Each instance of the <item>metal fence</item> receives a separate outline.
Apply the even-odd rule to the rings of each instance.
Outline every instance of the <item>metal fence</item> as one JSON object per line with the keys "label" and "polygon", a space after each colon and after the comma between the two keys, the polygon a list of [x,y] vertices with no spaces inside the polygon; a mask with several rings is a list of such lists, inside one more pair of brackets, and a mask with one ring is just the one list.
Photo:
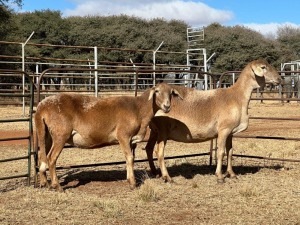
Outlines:
{"label": "metal fence", "polygon": [[[136,69],[100,69],[78,68],[53,68],[43,71],[37,79],[35,103],[36,105],[43,97],[65,91],[68,92],[80,92],[85,94],[100,95],[106,96],[110,94],[127,94],[137,96],[139,92],[156,83],[162,81],[180,85],[197,87],[198,80],[194,79],[177,79],[173,77],[169,78],[157,75],[160,74],[179,74],[183,73],[192,75],[191,77],[197,73],[198,77],[207,75],[211,81],[212,86],[209,88],[216,88],[218,80],[222,85],[222,79],[226,74],[230,74],[233,83],[235,79],[238,75],[238,71],[234,71],[235,75],[231,72],[222,74],[214,74],[190,70],[166,70]],[[30,169],[31,165],[30,156],[34,154],[34,160],[35,176],[38,172],[37,161],[37,146],[32,151],[32,119],[34,98],[33,83],[30,81],[34,78],[23,72],[17,71],[10,71],[0,70],[0,73],[10,73],[6,75],[14,73],[24,74],[24,77],[29,81],[24,88],[30,91],[24,94],[20,94],[21,89],[16,93],[7,91],[0,93],[3,97],[8,96],[28,98],[30,105],[30,113],[29,118],[24,118],[13,120],[5,120],[0,122],[29,121],[29,136],[25,137],[20,137],[17,139],[28,139],[28,155],[17,158],[0,160],[2,162],[23,159],[28,159],[28,174],[24,175],[19,175],[2,178],[1,179],[8,179],[26,176],[30,183]],[[60,73],[62,78],[66,78],[91,79],[92,81],[86,85],[79,88],[72,89],[71,87],[67,87],[58,89],[54,86],[48,89],[44,87],[42,82],[44,77],[50,76],[55,77],[55,73]],[[213,152],[218,148],[212,139],[209,151],[204,153],[166,157],[166,159],[187,158],[201,156],[210,156],[210,166],[214,157]],[[246,138],[269,139],[273,139],[285,141],[299,141],[300,138],[262,136],[247,136],[238,134],[233,138]],[[95,164],[81,165],[71,165],[58,167],[57,169],[90,167],[108,165],[125,164],[125,161]],[[235,155],[235,157],[245,157],[259,159],[273,160],[295,162],[300,162],[300,159],[293,159],[273,158],[249,155]],[[258,119],[269,120],[291,120],[300,121],[300,118],[283,118],[261,117],[250,117],[250,120]],[[296,101],[296,98],[286,98],[282,97],[262,98],[252,98],[252,100],[264,100],[287,101],[287,100]],[[76,73],[81,73],[85,76],[76,77]],[[104,83],[100,80],[108,80],[109,78],[110,82]],[[13,139],[0,139],[3,141],[11,140]],[[147,160],[139,160],[135,162],[143,162]],[[277,89],[275,93],[281,94]],[[93,76],[97,71],[97,77]],[[154,71],[157,76],[153,77]],[[127,84],[124,80],[128,80]],[[15,85],[13,82],[9,84]]]}
{"label": "metal fence", "polygon": [[[150,77],[153,72],[167,73],[172,72],[176,73],[183,72],[180,70],[161,70],[157,71],[149,70],[122,70],[118,69],[108,70],[102,70],[100,69],[96,71],[100,77],[104,74],[113,73],[117,72],[121,74],[125,74],[129,76],[134,76],[134,87],[133,85],[134,94],[136,97],[140,87],[139,84],[140,79],[138,78],[143,75],[148,75],[151,81],[149,85],[152,84],[153,77]],[[212,165],[214,155],[213,153],[217,148],[216,142],[213,140],[211,140],[210,148],[208,152],[196,154],[174,156],[170,157],[166,157],[166,159],[170,159],[185,158],[203,156],[210,156],[209,164]],[[232,77],[232,83],[234,83],[234,77],[238,76],[239,71],[234,71],[235,75],[232,75],[232,72],[221,74],[214,74],[201,72],[191,71],[184,71],[187,73],[198,73],[198,76],[205,74],[210,77],[212,85],[211,88],[216,88],[216,82],[221,81],[223,76],[230,74]],[[119,161],[117,162],[109,162],[92,164],[78,165],[72,165],[57,167],[57,169],[76,168],[90,167],[101,166],[114,165],[125,164],[125,161]],[[300,138],[279,137],[267,136],[256,136],[234,135],[234,138],[249,138],[266,139],[287,140],[300,141]],[[300,162],[300,159],[294,159],[274,158],[258,156],[248,155],[239,155],[235,154],[232,156],[238,157],[242,157],[259,159],[272,160],[294,162]],[[195,88],[197,80],[191,79],[187,84],[185,80],[177,80],[177,82],[172,79],[166,81],[175,84],[187,86],[192,83]],[[289,120],[300,121],[300,118],[283,118],[261,117],[250,117],[250,120],[256,119],[271,120]],[[56,69],[49,69],[42,73],[39,79],[41,81],[43,76],[54,71]],[[292,99],[285,98],[284,99],[282,95],[280,98],[266,98],[269,100],[284,101]],[[38,86],[37,97],[38,101],[40,100],[41,88],[40,89],[40,82]],[[160,82],[164,80],[158,78],[156,81],[155,77],[153,83]],[[261,97],[262,98],[252,98],[252,100],[258,100],[265,99]],[[136,162],[144,162],[148,160],[136,160]],[[120,79],[120,77],[116,75],[115,79]],[[279,94],[283,92],[278,91],[274,92]]]}

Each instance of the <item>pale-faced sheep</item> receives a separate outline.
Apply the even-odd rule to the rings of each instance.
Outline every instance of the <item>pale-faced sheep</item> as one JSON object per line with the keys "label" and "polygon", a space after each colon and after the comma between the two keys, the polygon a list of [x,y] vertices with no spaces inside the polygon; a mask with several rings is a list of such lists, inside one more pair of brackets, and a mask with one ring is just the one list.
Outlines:
{"label": "pale-faced sheep", "polygon": [[141,96],[135,97],[126,96],[106,98],[99,98],[81,95],[69,94],[60,94],[49,97],[40,102],[37,108],[35,116],[35,123],[39,148],[38,154],[39,164],[40,186],[43,187],[48,186],[46,171],[48,164],[51,181],[51,188],[56,189],[61,191],[62,189],[59,183],[56,172],[56,162],[62,150],[66,143],[82,148],[94,148],[119,143],[121,148],[125,155],[127,167],[127,178],[132,189],[136,186],[133,168],[134,156],[133,152],[137,142],[142,141],[145,135],[148,124],[154,115],[159,109],[168,114],[170,107],[171,96],[177,94],[176,89],[172,88],[168,85],[162,83],[144,92]]}
{"label": "pale-faced sheep", "polygon": [[[191,142],[201,142],[212,139],[217,138],[217,160],[216,175],[219,182],[224,182],[225,176],[236,177],[232,167],[232,139],[233,135],[244,130],[248,127],[248,106],[253,89],[261,87],[268,83],[273,83],[277,84],[281,82],[281,78],[275,68],[270,65],[264,60],[257,60],[251,62],[244,68],[235,84],[227,89],[217,89],[206,91],[198,91],[193,89],[182,87],[176,87],[183,98],[182,102],[175,99],[171,104],[172,110],[168,115],[159,110],[150,123],[151,133],[146,148],[148,159],[152,173],[157,174],[153,159],[153,150],[156,142],[157,146],[156,152],[159,166],[161,170],[162,178],[167,181],[172,181],[168,173],[164,160],[164,150],[167,140],[171,140],[188,143]],[[223,175],[221,170],[223,157],[227,151],[227,173]]]}

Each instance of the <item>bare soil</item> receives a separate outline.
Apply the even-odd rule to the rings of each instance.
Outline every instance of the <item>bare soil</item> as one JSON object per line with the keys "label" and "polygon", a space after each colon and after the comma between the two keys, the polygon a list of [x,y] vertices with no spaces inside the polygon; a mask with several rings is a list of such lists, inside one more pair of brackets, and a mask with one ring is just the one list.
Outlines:
{"label": "bare soil", "polygon": [[[135,163],[135,173],[139,186],[134,190],[130,190],[126,178],[126,169],[124,164],[120,165],[59,170],[60,182],[64,189],[63,193],[33,187],[33,178],[31,186],[26,186],[26,178],[21,178],[6,180],[0,180],[0,224],[137,224],[272,224],[300,224],[300,163],[266,160],[270,158],[300,159],[300,141],[266,139],[234,138],[234,153],[242,155],[254,155],[266,158],[258,159],[234,157],[234,169],[239,179],[226,179],[225,184],[218,184],[214,175],[215,159],[211,167],[207,156],[166,160],[170,175],[174,178],[174,183],[165,183],[159,178],[152,177],[147,163]],[[98,149],[89,149],[65,148],[58,161],[58,166],[85,164],[119,161],[124,161],[124,156],[117,145]],[[244,135],[300,138],[299,121],[261,120],[252,119],[246,132],[240,133]],[[300,118],[300,105],[296,103],[285,104],[277,103],[265,103],[251,102],[249,112],[251,116],[259,116],[293,118]],[[166,148],[166,156],[180,155],[209,152],[210,142],[194,144],[186,144],[169,141]],[[27,141],[16,142],[0,142],[0,160],[27,154]],[[0,163],[0,177],[9,176],[26,173],[27,169],[27,160]],[[0,138],[26,134],[28,123],[0,124]],[[19,107],[0,107],[0,118],[19,117],[22,111]],[[136,153],[136,159],[146,159],[146,153],[142,149],[146,143],[139,143]]]}

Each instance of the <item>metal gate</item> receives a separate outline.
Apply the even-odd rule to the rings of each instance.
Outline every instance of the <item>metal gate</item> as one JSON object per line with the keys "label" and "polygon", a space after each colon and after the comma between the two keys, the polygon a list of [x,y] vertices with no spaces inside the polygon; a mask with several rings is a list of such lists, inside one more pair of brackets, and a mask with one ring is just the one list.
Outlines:
{"label": "metal gate", "polygon": [[[0,163],[7,163],[12,161],[27,160],[27,173],[23,174],[16,174],[4,177],[0,177],[0,180],[4,180],[9,179],[25,177],[27,178],[27,184],[30,185],[31,169],[32,143],[33,141],[33,130],[32,119],[34,99],[34,86],[29,75],[26,72],[14,70],[8,70],[0,69],[0,77],[1,83],[4,87],[8,87],[14,85],[14,79],[21,79],[25,81],[22,89],[19,89],[14,92],[6,93],[9,91],[0,92],[0,97],[4,99],[5,98],[20,98],[28,100],[24,101],[29,105],[29,111],[26,117],[24,114],[17,118],[10,118],[0,119],[0,124],[9,123],[24,122],[28,122],[28,135],[23,136],[13,137],[4,138],[0,137],[0,143],[6,141],[23,140],[27,140],[28,144],[27,145],[28,150],[26,155],[21,156],[12,158],[0,159]],[[0,106],[3,105],[4,100],[2,100]],[[27,91],[25,87],[25,83],[27,88]],[[6,79],[9,77],[11,79]]]}

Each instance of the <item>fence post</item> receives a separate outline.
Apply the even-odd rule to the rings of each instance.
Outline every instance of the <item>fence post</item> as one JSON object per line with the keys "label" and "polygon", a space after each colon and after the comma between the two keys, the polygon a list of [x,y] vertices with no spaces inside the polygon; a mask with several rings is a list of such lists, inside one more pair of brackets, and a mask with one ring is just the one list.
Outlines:
{"label": "fence post", "polygon": [[95,81],[94,79],[95,87],[95,97],[98,97],[98,70],[97,72],[98,66],[98,59],[97,46],[95,46],[94,49],[94,69],[95,69],[94,73],[95,79],[94,77]]}
{"label": "fence post", "polygon": [[[30,36],[29,36],[25,42],[26,43],[21,43],[22,49],[22,71],[25,72],[25,46],[33,35],[34,33],[34,31],[33,31]],[[22,83],[23,95],[25,95],[25,74],[22,74]],[[23,104],[23,116],[25,116],[25,97],[23,97],[22,106]]]}
{"label": "fence post", "polygon": [[160,49],[164,42],[165,41],[162,41],[156,50],[153,51],[153,86],[157,85],[156,84],[156,72],[155,74],[156,66],[156,54],[159,49]]}

